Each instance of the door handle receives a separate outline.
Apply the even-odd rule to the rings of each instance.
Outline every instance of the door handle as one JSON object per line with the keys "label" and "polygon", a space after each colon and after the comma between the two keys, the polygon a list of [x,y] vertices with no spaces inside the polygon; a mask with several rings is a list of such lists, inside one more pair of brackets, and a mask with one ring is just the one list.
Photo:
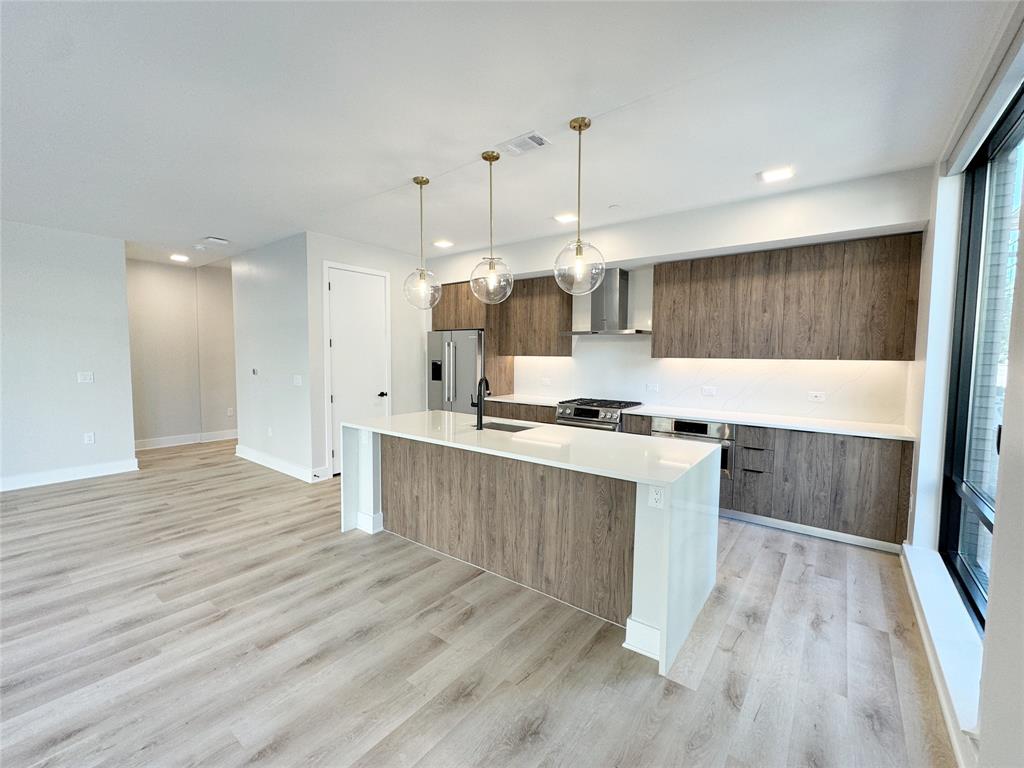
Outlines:
{"label": "door handle", "polygon": [[382,398],[387,397],[389,394],[385,391],[382,391],[378,392],[377,397]]}
{"label": "door handle", "polygon": [[457,376],[455,371],[457,352],[457,345],[453,342],[451,345],[451,375],[450,373],[451,390],[450,401],[455,402],[457,395]]}

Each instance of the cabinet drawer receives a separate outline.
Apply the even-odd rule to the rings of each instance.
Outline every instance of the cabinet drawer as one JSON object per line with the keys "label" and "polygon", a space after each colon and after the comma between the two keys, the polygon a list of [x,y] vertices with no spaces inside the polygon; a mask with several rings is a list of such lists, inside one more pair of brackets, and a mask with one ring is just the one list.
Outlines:
{"label": "cabinet drawer", "polygon": [[770,449],[774,448],[776,430],[768,428],[754,427],[741,425],[737,427],[737,433],[736,442],[739,447],[745,447]]}
{"label": "cabinet drawer", "polygon": [[740,511],[756,514],[770,516],[772,511],[773,474],[750,469],[740,469],[733,481],[733,508]]}
{"label": "cabinet drawer", "polygon": [[752,448],[744,446],[737,449],[737,466],[740,470],[749,469],[767,473],[773,472],[774,464],[774,450],[770,449],[756,448]]}

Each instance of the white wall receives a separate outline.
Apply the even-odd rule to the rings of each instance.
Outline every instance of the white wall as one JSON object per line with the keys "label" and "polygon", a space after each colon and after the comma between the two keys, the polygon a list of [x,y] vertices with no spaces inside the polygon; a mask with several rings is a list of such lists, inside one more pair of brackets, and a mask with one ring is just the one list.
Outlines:
{"label": "white wall", "polygon": [[[786,193],[783,186],[778,195],[584,230],[584,237],[599,247],[608,262],[621,267],[658,261],[756,250],[769,246],[776,247],[920,230],[929,218],[933,169],[923,168]],[[495,252],[506,260],[516,275],[548,274],[559,251],[574,233],[569,226],[564,236],[543,238],[501,246]],[[466,280],[484,250],[431,258],[430,266],[446,283]]]}
{"label": "white wall", "polygon": [[[238,453],[297,476],[307,476],[312,465],[308,300],[306,234],[298,234],[232,258],[238,437]],[[292,379],[300,376],[298,386]]]}
{"label": "white wall", "polygon": [[[128,259],[126,266],[135,432],[139,448],[171,443],[196,442],[201,426],[197,339],[196,282],[194,269]],[[155,442],[161,438],[169,438],[167,443]]]}
{"label": "white wall", "polygon": [[230,267],[210,265],[195,269],[197,285],[197,315],[201,430],[205,438],[227,437],[236,430],[236,398],[232,282]]}
{"label": "white wall", "polygon": [[323,331],[323,264],[328,261],[387,272],[390,276],[391,388],[390,393],[392,413],[401,413],[425,409],[426,359],[425,347],[430,313],[415,309],[405,301],[402,290],[403,280],[418,265],[418,260],[411,255],[322,234],[307,232],[308,261],[310,365],[312,405],[313,467],[327,467],[329,437],[325,409]]}
{"label": "white wall", "polygon": [[[2,352],[0,356],[0,432],[1,436],[0,485],[6,489],[125,471],[135,470],[131,377],[126,290],[124,241],[6,221],[2,223],[2,247],[0,251],[0,323],[2,327]],[[94,383],[77,384],[77,372],[93,372]],[[83,444],[85,432],[95,433],[95,444]]]}
{"label": "white wall", "polygon": [[235,417],[227,413],[235,410],[235,383],[231,280],[230,269],[217,267],[192,268],[185,266],[128,259],[127,278],[135,426],[137,449],[234,437]]}
{"label": "white wall", "polygon": [[910,365],[906,402],[907,424],[919,437],[916,445],[912,479],[912,498],[907,540],[913,545],[936,549],[938,542],[939,521],[952,334],[954,296],[958,255],[963,176],[941,177],[936,173],[934,179],[931,219],[923,242],[917,327],[916,358]]}

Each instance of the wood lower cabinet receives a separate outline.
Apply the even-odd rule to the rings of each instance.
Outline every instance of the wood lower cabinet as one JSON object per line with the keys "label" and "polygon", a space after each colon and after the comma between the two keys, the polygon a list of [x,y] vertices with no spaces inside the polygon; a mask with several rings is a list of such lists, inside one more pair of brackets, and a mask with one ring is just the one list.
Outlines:
{"label": "wood lower cabinet", "polygon": [[555,406],[546,406],[486,400],[484,406],[485,415],[497,418],[504,418],[545,423],[555,423],[556,411]]}
{"label": "wood lower cabinet", "polygon": [[654,269],[652,357],[913,360],[922,237],[916,233],[658,264]]}
{"label": "wood lower cabinet", "polygon": [[777,430],[776,435],[772,492],[772,516],[786,521],[824,528],[830,528],[830,515],[834,435],[829,434],[781,430]]}
{"label": "wood lower cabinet", "polygon": [[513,580],[622,626],[631,609],[636,483],[388,436],[380,437],[381,462],[381,504],[385,529]]}
{"label": "wood lower cabinet", "polygon": [[837,435],[834,439],[831,504],[828,529],[884,541],[899,543],[905,536],[905,529],[897,532],[897,521],[906,517],[897,509],[902,500],[901,486],[903,444],[899,441]]}
{"label": "wood lower cabinet", "polygon": [[652,430],[652,417],[648,416],[631,414],[623,414],[623,431],[632,434],[650,435]]}
{"label": "wood lower cabinet", "polygon": [[730,505],[724,490],[720,504],[725,508],[891,543],[901,543],[906,535],[910,490],[910,476],[914,444],[905,441],[739,426],[737,433]]}

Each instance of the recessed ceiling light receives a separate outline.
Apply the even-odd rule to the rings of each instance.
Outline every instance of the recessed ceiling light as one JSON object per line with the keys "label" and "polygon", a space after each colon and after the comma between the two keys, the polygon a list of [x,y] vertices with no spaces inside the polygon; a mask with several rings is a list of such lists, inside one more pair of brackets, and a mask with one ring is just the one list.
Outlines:
{"label": "recessed ceiling light", "polygon": [[181,254],[172,254],[170,257],[171,260],[177,262],[183,262],[181,263],[187,262],[191,259],[189,256]]}
{"label": "recessed ceiling light", "polygon": [[794,176],[794,169],[790,166],[775,168],[762,171],[757,174],[758,179],[765,183],[772,183],[787,180]]}
{"label": "recessed ceiling light", "polygon": [[193,244],[191,249],[198,251],[202,251],[206,250],[206,246],[201,244]]}
{"label": "recessed ceiling light", "polygon": [[564,213],[553,216],[553,218],[558,222],[563,224],[572,223],[577,221],[577,216],[572,213]]}
{"label": "recessed ceiling light", "polygon": [[450,248],[455,244],[451,241],[442,239],[433,242],[433,246],[440,248]]}

